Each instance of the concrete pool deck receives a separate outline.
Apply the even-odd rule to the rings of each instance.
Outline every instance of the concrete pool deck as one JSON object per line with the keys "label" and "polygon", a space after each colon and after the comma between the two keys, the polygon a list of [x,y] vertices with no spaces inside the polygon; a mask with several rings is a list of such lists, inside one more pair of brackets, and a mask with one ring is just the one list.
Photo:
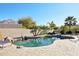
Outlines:
{"label": "concrete pool deck", "polygon": [[17,49],[15,45],[9,46],[5,48],[1,49],[0,50],[0,56],[79,56],[79,42],[77,42],[75,43],[67,39],[65,40],[57,40],[52,44],[48,46],[38,47],[32,48],[34,47],[23,47],[19,49]]}

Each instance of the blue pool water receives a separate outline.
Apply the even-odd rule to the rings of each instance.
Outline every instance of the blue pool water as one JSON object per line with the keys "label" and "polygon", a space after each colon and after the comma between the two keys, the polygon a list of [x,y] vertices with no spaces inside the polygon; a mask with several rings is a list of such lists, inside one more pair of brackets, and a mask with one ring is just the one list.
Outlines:
{"label": "blue pool water", "polygon": [[25,41],[21,41],[15,42],[15,45],[19,46],[30,47],[35,47],[44,46],[52,44],[55,40],[54,38],[39,38],[37,39],[29,39]]}

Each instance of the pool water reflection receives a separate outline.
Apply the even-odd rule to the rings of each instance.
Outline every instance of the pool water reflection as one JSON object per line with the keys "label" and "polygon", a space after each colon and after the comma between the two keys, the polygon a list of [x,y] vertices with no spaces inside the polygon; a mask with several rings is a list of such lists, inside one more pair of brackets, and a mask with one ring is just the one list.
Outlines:
{"label": "pool water reflection", "polygon": [[23,41],[18,41],[14,43],[14,44],[18,46],[31,47],[36,47],[49,45],[53,43],[56,39],[54,38],[49,38],[45,37],[43,38],[31,39],[30,39]]}

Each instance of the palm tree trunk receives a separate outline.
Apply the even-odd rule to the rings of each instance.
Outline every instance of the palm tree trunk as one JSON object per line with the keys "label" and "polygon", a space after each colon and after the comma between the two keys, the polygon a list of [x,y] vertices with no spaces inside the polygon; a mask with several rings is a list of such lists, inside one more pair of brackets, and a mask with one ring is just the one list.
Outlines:
{"label": "palm tree trunk", "polygon": [[69,25],[69,31],[71,31],[71,25]]}

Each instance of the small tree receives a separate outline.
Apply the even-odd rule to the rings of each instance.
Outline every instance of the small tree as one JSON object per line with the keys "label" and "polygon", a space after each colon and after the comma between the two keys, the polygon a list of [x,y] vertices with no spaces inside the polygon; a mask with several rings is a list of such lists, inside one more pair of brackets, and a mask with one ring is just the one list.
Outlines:
{"label": "small tree", "polygon": [[42,25],[44,26],[39,26],[39,27],[41,30],[40,34],[46,34],[48,29],[49,29],[48,26]]}
{"label": "small tree", "polygon": [[33,33],[34,37],[35,36],[43,34],[46,34],[48,29],[48,27],[44,25],[42,26],[37,26],[33,27],[32,31],[30,32]]}
{"label": "small tree", "polygon": [[32,32],[34,36],[35,36],[39,35],[37,33],[38,27],[36,26],[34,26],[31,32],[31,34]]}
{"label": "small tree", "polygon": [[67,26],[62,26],[60,27],[61,31],[61,34],[65,34],[67,31],[68,33],[69,27]]}
{"label": "small tree", "polygon": [[49,27],[51,30],[55,28],[56,26],[53,21],[47,24],[49,24]]}
{"label": "small tree", "polygon": [[31,17],[24,17],[26,18],[22,18],[18,20],[18,23],[24,25],[22,26],[28,29],[33,29],[34,26],[36,26],[36,23],[33,21]]}

